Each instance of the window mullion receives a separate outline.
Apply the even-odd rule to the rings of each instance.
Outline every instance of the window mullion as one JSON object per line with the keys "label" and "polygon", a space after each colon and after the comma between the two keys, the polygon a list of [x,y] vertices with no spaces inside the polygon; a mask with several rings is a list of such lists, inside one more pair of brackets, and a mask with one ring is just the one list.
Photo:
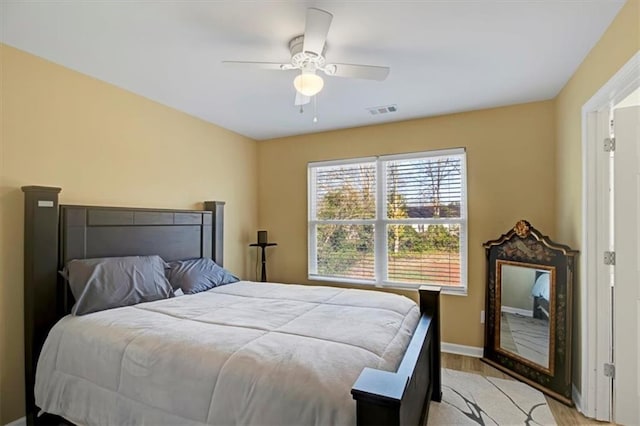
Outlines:
{"label": "window mullion", "polygon": [[387,259],[386,228],[384,219],[387,217],[387,210],[386,201],[387,197],[386,190],[386,172],[385,168],[386,164],[382,160],[377,160],[376,165],[376,219],[374,231],[375,241],[374,248],[375,256],[374,265],[376,282],[380,283],[386,280],[388,271]]}
{"label": "window mullion", "polygon": [[315,225],[374,225],[375,227],[376,219],[318,219],[316,220],[310,220],[309,223]]}
{"label": "window mullion", "polygon": [[455,218],[450,218],[426,219],[415,218],[397,219],[383,219],[386,225],[395,225],[393,224],[403,225],[422,224],[429,225],[433,224],[434,225],[463,224],[467,222],[462,218]]}

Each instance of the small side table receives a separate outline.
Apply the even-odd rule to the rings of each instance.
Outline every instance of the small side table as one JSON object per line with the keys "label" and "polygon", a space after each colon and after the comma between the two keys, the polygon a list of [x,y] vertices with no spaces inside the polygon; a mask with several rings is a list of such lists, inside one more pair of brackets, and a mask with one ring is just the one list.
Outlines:
{"label": "small side table", "polygon": [[261,275],[261,282],[266,282],[267,280],[266,269],[266,258],[265,251],[266,247],[275,246],[277,246],[277,243],[253,243],[248,246],[253,247],[260,247],[261,249],[261,262],[262,266]]}

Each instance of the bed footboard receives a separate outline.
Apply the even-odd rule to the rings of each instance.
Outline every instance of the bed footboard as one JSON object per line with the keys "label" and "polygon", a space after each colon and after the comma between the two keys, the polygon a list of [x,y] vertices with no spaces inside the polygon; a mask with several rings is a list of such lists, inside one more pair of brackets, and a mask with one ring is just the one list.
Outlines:
{"label": "bed footboard", "polygon": [[430,400],[441,402],[440,319],[440,288],[422,286],[420,290],[420,300],[421,318],[398,369],[395,373],[368,368],[364,369],[351,390],[357,406],[357,425],[424,425],[428,416]]}

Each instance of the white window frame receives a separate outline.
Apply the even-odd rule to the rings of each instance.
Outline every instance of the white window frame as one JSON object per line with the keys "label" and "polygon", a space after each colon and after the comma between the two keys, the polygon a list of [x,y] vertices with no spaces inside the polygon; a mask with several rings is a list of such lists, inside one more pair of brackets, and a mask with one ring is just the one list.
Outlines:
{"label": "white window frame", "polygon": [[[351,284],[370,285],[378,287],[414,289],[426,283],[406,283],[384,280],[387,275],[388,269],[387,225],[400,224],[407,224],[408,220],[398,219],[387,219],[386,202],[379,202],[386,199],[386,174],[384,168],[384,162],[389,161],[406,160],[431,157],[460,156],[461,182],[461,199],[460,218],[412,218],[409,222],[413,224],[458,224],[460,228],[460,255],[461,267],[460,286],[450,286],[437,283],[427,283],[430,285],[440,285],[445,294],[466,295],[468,287],[467,273],[468,265],[468,224],[466,152],[464,148],[451,149],[370,157],[365,157],[308,163],[308,174],[307,178],[308,190],[308,280]],[[355,164],[376,163],[376,215],[374,219],[338,220],[316,220],[315,201],[316,197],[315,186],[315,168]],[[316,225],[330,223],[349,225],[374,225],[374,248],[375,268],[373,280],[317,275],[311,273],[317,269]]]}

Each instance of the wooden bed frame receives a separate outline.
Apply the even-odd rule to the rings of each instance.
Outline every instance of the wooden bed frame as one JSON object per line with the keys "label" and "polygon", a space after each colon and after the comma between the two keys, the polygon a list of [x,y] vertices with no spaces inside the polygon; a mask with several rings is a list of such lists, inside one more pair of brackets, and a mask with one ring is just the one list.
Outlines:
{"label": "wooden bed frame", "polygon": [[[27,424],[69,424],[59,417],[46,414],[38,417],[39,408],[35,405],[34,388],[37,361],[48,332],[58,320],[69,313],[73,303],[73,298],[66,284],[57,272],[70,260],[85,258],[158,254],[167,261],[210,256],[218,265],[223,265],[224,202],[216,201],[205,202],[203,211],[63,205],[57,205],[60,188],[36,186],[22,187],[25,194],[24,288],[25,380]],[[421,318],[398,369],[395,373],[367,368],[363,370],[351,391],[356,403],[357,425],[423,425],[427,420],[430,400],[441,402],[439,287],[421,287],[420,292]]]}

